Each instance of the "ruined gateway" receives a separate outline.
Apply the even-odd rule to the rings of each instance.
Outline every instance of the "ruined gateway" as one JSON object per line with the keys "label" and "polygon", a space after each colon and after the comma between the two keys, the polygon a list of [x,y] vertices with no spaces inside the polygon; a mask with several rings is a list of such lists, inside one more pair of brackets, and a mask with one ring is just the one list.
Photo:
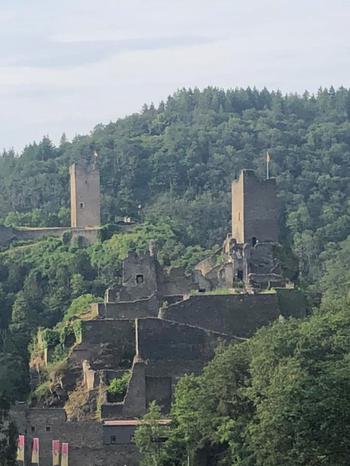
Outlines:
{"label": "ruined gateway", "polygon": [[[39,437],[41,444],[41,465],[51,465],[51,442],[54,438],[70,443],[70,466],[133,466],[138,464],[138,454],[133,441],[133,434],[140,418],[144,415],[150,402],[154,400],[160,405],[165,416],[169,411],[176,383],[184,374],[198,373],[213,356],[216,347],[222,343],[237,342],[250,336],[259,328],[281,317],[305,315],[305,304],[301,295],[284,277],[282,265],[278,258],[278,205],[275,180],[259,180],[251,170],[243,170],[239,179],[234,181],[232,187],[232,230],[219,251],[196,266],[192,275],[186,275],[182,269],[163,270],[157,259],[156,245],[151,241],[148,253],[142,256],[132,253],[124,260],[122,285],[107,289],[104,302],[92,305],[88,319],[81,321],[80,333],[64,367],[57,371],[55,388],[45,405],[33,407],[17,404],[11,412],[20,433],[25,434],[28,442],[34,437]],[[125,397],[119,401],[109,398],[107,388],[111,380],[122,376],[129,369],[131,373]],[[31,369],[34,376],[50,360],[50,348],[39,349]],[[231,294],[214,294],[219,287],[232,290]]]}

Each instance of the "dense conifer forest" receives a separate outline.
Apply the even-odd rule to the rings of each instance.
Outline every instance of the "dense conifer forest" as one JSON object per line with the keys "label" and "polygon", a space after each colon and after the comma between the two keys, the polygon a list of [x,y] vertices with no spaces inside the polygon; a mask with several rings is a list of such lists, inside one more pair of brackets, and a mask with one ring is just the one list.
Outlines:
{"label": "dense conifer forest", "polygon": [[[304,321],[281,322],[261,331],[248,342],[222,349],[200,377],[185,377],[179,386],[173,409],[174,422],[168,442],[157,452],[159,464],[182,465],[205,457],[210,465],[265,466],[294,465],[347,465],[349,456],[350,378],[349,264],[350,249],[350,89],[320,89],[316,95],[300,95],[252,89],[222,90],[209,87],[204,90],[180,90],[157,107],[145,105],[141,112],[109,124],[96,126],[91,134],[68,141],[64,135],[57,147],[45,136],[41,142],[29,144],[19,156],[9,149],[0,156],[0,224],[11,226],[56,226],[69,224],[68,166],[82,157],[88,159],[96,152],[101,173],[103,230],[101,243],[86,248],[53,239],[14,245],[0,252],[0,391],[5,403],[28,397],[28,359],[32,338],[39,326],[58,329],[65,314],[77,312],[88,302],[102,297],[106,287],[120,280],[122,260],[129,249],[144,250],[149,239],[157,239],[160,260],[165,266],[182,265],[189,269],[210,250],[221,244],[230,227],[230,183],[242,168],[252,168],[264,177],[266,151],[272,155],[271,172],[276,177],[282,206],[281,243],[291,246],[290,261],[295,256],[299,263],[294,277],[310,298],[311,306],[321,302]],[[130,216],[139,224],[132,233],[122,234],[114,225],[122,216]],[[140,447],[145,453],[145,465],[153,453],[147,446],[147,432],[141,435]]]}

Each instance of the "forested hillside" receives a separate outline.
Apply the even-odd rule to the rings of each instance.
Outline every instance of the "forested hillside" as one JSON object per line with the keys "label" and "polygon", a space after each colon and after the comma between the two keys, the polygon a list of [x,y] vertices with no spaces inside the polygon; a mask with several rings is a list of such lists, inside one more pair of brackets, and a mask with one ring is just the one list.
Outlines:
{"label": "forested hillside", "polygon": [[96,149],[101,172],[103,196],[103,222],[112,223],[116,216],[127,215],[154,223],[171,217],[178,239],[186,245],[198,245],[206,247],[222,241],[229,227],[230,183],[242,168],[255,168],[263,177],[265,173],[264,155],[268,149],[272,156],[272,174],[277,177],[279,190],[285,212],[285,219],[295,251],[300,257],[303,276],[312,281],[320,276],[324,256],[334,243],[344,239],[349,235],[350,93],[346,88],[322,90],[316,95],[285,95],[265,90],[221,90],[209,88],[201,92],[197,89],[179,91],[158,107],[144,106],[142,112],[105,126],[99,124],[89,136],[80,136],[68,143],[63,136],[60,146],[56,147],[46,138],[25,148],[20,157],[11,152],[4,152],[0,160],[0,219],[7,224],[55,225],[68,223],[68,164],[82,156],[89,157]]}
{"label": "forested hillside", "polygon": [[[28,346],[38,327],[53,327],[85,303],[102,297],[106,287],[120,280],[122,259],[130,249],[145,250],[149,239],[157,239],[160,260],[165,266],[182,265],[189,269],[211,249],[222,242],[230,227],[230,183],[242,168],[253,168],[264,177],[266,150],[272,155],[271,172],[276,177],[283,210],[281,241],[291,245],[300,262],[300,286],[323,294],[323,311],[304,324],[290,323],[262,331],[250,344],[221,353],[201,378],[185,380],[180,386],[174,412],[176,430],[164,458],[174,449],[174,455],[195,443],[219,464],[255,465],[302,464],[332,464],[326,462],[295,462],[295,456],[270,458],[288,443],[288,428],[280,444],[269,445],[265,439],[286,426],[277,418],[269,418],[269,410],[292,405],[288,396],[299,396],[303,386],[307,388],[311,377],[319,377],[319,384],[332,375],[347,387],[343,369],[349,353],[348,344],[341,339],[350,329],[346,318],[347,290],[350,279],[348,260],[350,248],[350,131],[350,89],[320,90],[317,95],[286,95],[265,90],[221,90],[210,88],[203,90],[181,90],[157,107],[145,105],[142,112],[106,125],[99,125],[87,136],[79,136],[69,143],[64,136],[57,148],[47,138],[27,146],[19,157],[10,150],[0,156],[0,224],[12,225],[49,226],[69,224],[68,166],[82,157],[89,159],[96,150],[101,174],[103,223],[112,225],[119,216],[129,215],[141,224],[129,235],[118,233],[98,244],[85,248],[50,239],[31,244],[19,244],[0,252],[0,394],[11,401],[28,396]],[[204,401],[209,391],[220,393],[217,387],[226,385],[231,397],[222,405],[216,400],[208,407]],[[298,384],[294,392],[276,391],[277,381],[290,377]],[[229,367],[222,374],[223,379],[211,379],[216,365]],[[203,419],[212,418],[213,425],[203,426],[191,409],[199,413],[202,408]],[[182,404],[191,414],[190,422],[181,418]],[[317,353],[324,337],[327,347],[318,359]],[[324,450],[317,451],[316,458],[329,455],[324,441]],[[330,303],[336,299],[341,300],[337,314]],[[267,373],[270,379],[262,396],[261,387]],[[232,424],[232,413],[239,413],[239,424]],[[258,404],[270,397],[275,405]],[[305,335],[312,330],[315,337],[309,340]],[[239,367],[243,379],[235,379]],[[259,365],[269,368],[264,376]],[[337,367],[331,368],[329,360],[336,361]],[[293,420],[299,413],[290,410]],[[317,364],[318,373],[310,374]],[[200,405],[190,405],[197,398]],[[306,445],[312,440],[302,437]],[[261,452],[257,460],[255,448]],[[337,464],[345,464],[340,456]],[[334,386],[323,387],[331,392]]]}

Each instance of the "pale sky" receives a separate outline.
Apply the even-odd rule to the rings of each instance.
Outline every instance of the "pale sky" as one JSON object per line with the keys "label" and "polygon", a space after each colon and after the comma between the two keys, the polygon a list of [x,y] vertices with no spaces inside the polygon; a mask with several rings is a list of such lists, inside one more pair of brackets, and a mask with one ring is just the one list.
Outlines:
{"label": "pale sky", "polygon": [[22,149],[24,145],[48,135],[57,143],[63,131],[70,138],[77,134],[87,134],[97,123],[106,123],[140,110],[144,103],[157,103],[180,88],[215,86],[224,88],[254,86],[291,92],[316,91],[321,86],[350,86],[350,0],[75,0],[0,0],[0,147]]}

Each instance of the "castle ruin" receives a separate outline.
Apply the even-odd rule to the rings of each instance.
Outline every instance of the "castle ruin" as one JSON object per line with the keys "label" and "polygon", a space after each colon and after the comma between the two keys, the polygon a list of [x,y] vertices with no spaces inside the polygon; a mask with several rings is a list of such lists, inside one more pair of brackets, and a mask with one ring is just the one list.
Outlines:
{"label": "castle ruin", "polygon": [[[28,445],[33,437],[40,437],[42,448],[42,465],[50,465],[51,441],[58,438],[70,443],[70,466],[135,466],[139,464],[139,456],[133,441],[135,429],[152,401],[156,401],[160,406],[164,416],[168,415],[177,381],[186,374],[199,374],[203,367],[214,355],[218,345],[241,341],[251,336],[261,327],[269,324],[280,317],[303,317],[306,311],[303,297],[295,288],[286,288],[281,265],[276,255],[278,244],[278,204],[275,181],[258,179],[253,171],[244,170],[232,186],[232,231],[216,253],[198,264],[191,275],[180,269],[165,270],[157,259],[156,245],[151,241],[148,253],[139,256],[131,251],[123,263],[122,283],[106,290],[104,302],[92,305],[87,318],[81,321],[80,331],[70,349],[67,363],[56,374],[52,383],[51,393],[44,403],[30,407],[23,404],[17,404],[11,412],[20,432],[26,434]],[[84,224],[85,228],[97,219],[97,209],[91,217],[86,215],[83,207],[78,204],[89,198],[79,195],[86,190],[94,197],[98,185],[91,182],[91,187],[73,190],[72,202],[82,214],[74,213],[74,222]],[[130,374],[126,391],[120,399],[113,399],[107,390],[112,379],[123,377],[126,373]],[[37,376],[50,359],[50,348],[39,345],[31,369]],[[224,287],[231,291],[225,294],[215,293],[215,289]],[[259,293],[273,287],[278,287],[270,292]]]}
{"label": "castle ruin", "polygon": [[223,248],[218,250],[214,255],[200,262],[195,268],[200,286],[204,291],[222,287],[227,288],[241,287],[249,293],[258,290],[285,286],[286,282],[282,272],[281,263],[278,257],[279,244],[278,240],[279,232],[279,205],[275,179],[260,180],[253,170],[242,170],[239,178],[232,183],[232,233],[227,236]]}
{"label": "castle ruin", "polygon": [[10,244],[17,241],[31,241],[49,237],[55,237],[62,238],[66,236],[73,242],[81,242],[84,244],[91,244],[97,241],[101,227],[100,210],[100,176],[99,171],[95,164],[79,161],[81,162],[72,164],[69,169],[70,177],[71,219],[71,226],[63,227],[48,227],[44,228],[30,227],[7,227],[0,225],[0,247],[5,247]]}

